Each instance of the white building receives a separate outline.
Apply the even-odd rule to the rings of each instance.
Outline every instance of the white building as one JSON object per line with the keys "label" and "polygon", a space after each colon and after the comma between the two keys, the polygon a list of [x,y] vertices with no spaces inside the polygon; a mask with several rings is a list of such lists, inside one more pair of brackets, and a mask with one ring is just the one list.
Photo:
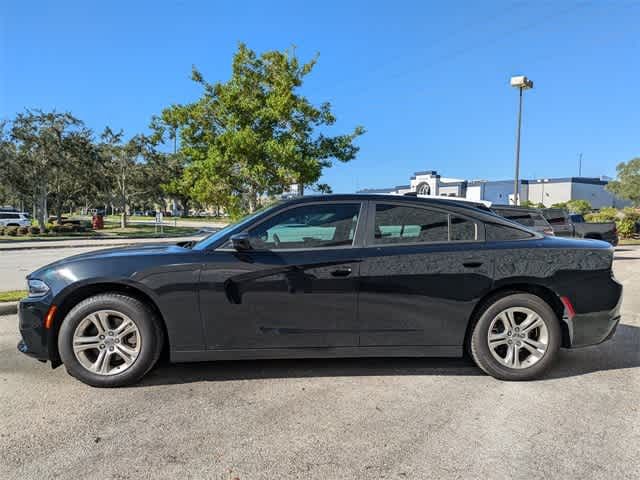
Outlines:
{"label": "white building", "polygon": [[[514,184],[513,180],[498,181],[478,180],[466,180],[443,177],[434,170],[417,172],[411,177],[409,185],[402,185],[390,188],[362,190],[358,193],[390,193],[403,194],[409,192],[417,192],[425,195],[462,197],[472,200],[487,200],[497,204],[513,204],[513,196]],[[546,206],[571,200],[583,199],[588,201],[596,209],[612,206],[618,208],[629,204],[628,202],[617,197],[605,189],[608,179],[602,178],[575,177],[521,180],[519,193],[521,202],[527,200],[536,204],[541,203]]]}

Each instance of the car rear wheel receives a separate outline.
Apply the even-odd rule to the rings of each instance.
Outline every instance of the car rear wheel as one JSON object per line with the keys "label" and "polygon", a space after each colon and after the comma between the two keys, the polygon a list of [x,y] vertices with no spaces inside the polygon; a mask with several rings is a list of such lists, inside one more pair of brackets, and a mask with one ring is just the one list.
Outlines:
{"label": "car rear wheel", "polygon": [[561,343],[561,329],[556,315],[547,303],[539,297],[530,294],[516,293],[499,298],[488,304],[480,314],[474,327],[470,341],[470,352],[475,362],[483,371],[496,378],[504,380],[529,380],[537,378],[549,368],[555,359]]}
{"label": "car rear wheel", "polygon": [[61,358],[68,372],[86,384],[98,387],[115,387],[129,385],[141,379],[157,362],[162,348],[163,340],[163,333],[152,310],[142,302],[134,298],[116,293],[107,293],[87,298],[74,307],[63,321],[58,338],[58,345]]}

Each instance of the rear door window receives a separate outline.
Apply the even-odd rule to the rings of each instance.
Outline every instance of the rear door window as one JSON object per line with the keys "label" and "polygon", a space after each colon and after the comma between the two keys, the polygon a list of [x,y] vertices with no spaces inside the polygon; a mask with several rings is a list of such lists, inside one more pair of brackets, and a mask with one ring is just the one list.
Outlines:
{"label": "rear door window", "polygon": [[377,203],[375,209],[375,215],[373,245],[417,243],[432,243],[454,241],[474,241],[478,239],[478,232],[477,223],[470,219],[460,216],[426,208],[402,205]]}
{"label": "rear door window", "polygon": [[376,204],[373,244],[383,244],[406,243],[447,242],[449,238],[448,233],[448,214],[442,212],[413,207],[389,204]]}
{"label": "rear door window", "polygon": [[469,219],[454,215],[450,215],[450,241],[473,241],[478,239],[477,223]]}

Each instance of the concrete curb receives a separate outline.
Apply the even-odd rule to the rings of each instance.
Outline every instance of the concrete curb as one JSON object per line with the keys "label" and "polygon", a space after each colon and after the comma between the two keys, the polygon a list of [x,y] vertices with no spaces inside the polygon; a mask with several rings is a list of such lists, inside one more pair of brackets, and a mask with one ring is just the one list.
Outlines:
{"label": "concrete curb", "polygon": [[1,303],[0,304],[0,315],[8,315],[17,314],[18,302],[3,302]]}

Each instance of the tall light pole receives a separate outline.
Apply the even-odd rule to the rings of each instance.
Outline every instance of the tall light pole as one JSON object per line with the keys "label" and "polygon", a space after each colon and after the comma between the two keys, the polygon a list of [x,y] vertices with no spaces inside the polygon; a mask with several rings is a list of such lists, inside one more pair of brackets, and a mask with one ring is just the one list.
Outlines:
{"label": "tall light pole", "polygon": [[516,138],[515,161],[514,195],[514,205],[519,205],[519,175],[520,153],[520,142],[522,118],[522,113],[523,91],[524,90],[533,88],[533,82],[525,76],[516,76],[511,78],[510,82],[511,86],[519,89],[519,103],[517,123]]}

